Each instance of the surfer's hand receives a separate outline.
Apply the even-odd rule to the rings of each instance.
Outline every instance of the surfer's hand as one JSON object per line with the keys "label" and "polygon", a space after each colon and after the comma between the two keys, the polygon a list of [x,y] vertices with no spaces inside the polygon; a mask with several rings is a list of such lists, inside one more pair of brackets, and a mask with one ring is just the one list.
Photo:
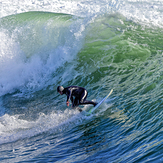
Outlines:
{"label": "surfer's hand", "polygon": [[66,104],[69,108],[69,103],[71,102],[67,101]]}

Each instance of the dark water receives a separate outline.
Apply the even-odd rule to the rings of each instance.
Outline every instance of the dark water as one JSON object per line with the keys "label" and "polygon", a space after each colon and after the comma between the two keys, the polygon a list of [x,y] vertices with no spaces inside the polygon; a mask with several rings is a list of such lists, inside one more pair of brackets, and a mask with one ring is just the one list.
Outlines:
{"label": "dark water", "polygon": [[[128,162],[163,162],[163,124],[162,120],[163,94],[163,82],[162,61],[163,50],[162,1],[141,2],[121,1],[92,1],[92,3],[85,1],[75,1],[73,4],[68,1],[56,2],[42,3],[38,1],[21,6],[15,0],[15,10],[7,3],[2,2],[3,9],[1,13],[0,26],[0,36],[1,40],[0,45],[0,162],[80,162],[84,163],[91,162],[111,162],[115,163]],[[90,116],[86,116],[78,111],[66,106],[66,96],[61,96],[55,91],[58,85],[68,86],[71,85],[78,85],[84,87],[88,90],[88,98],[98,102],[107,95],[110,90],[114,90],[111,96],[106,101],[95,113]],[[91,106],[81,106],[86,111],[90,110]],[[54,6],[53,10],[50,6]],[[34,10],[30,8],[33,6]]]}

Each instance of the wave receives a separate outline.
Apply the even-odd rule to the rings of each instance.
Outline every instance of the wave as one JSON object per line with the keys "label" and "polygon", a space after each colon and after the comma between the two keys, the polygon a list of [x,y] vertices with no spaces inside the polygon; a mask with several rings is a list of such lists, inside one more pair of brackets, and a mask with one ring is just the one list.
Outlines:
{"label": "wave", "polygon": [[76,0],[71,1],[65,0],[56,1],[50,0],[48,2],[45,0],[40,1],[38,0],[35,1],[31,0],[24,0],[23,2],[15,1],[10,6],[10,0],[2,0],[1,5],[2,5],[0,13],[0,18],[7,16],[26,12],[35,11],[53,12],[56,13],[64,13],[74,15],[81,17],[91,17],[95,15],[100,15],[108,13],[108,14],[114,12],[118,12],[123,15],[128,19],[134,21],[138,23],[146,24],[147,25],[152,24],[156,26],[162,27],[163,12],[162,2],[160,1],[151,1],[147,2],[146,0],[141,1],[121,0],[93,0],[89,1],[81,0],[76,1]]}
{"label": "wave", "polygon": [[[46,84],[51,77],[58,68],[64,67],[64,65],[67,61],[71,62],[81,48],[82,44],[84,25],[82,24],[80,19],[74,20],[71,15],[59,14],[46,13],[38,12],[31,12],[4,18],[1,21],[1,31],[0,36],[2,41],[0,45],[0,77],[1,75],[0,84],[0,89],[1,95],[10,92],[19,87],[30,89],[37,87],[47,86]],[[10,23],[10,26],[7,25]]]}
{"label": "wave", "polygon": [[56,1],[50,0],[48,2],[45,0],[41,1],[37,0],[36,1],[30,0],[24,0],[24,1],[20,3],[19,1],[14,1],[12,5],[10,5],[10,0],[5,1],[3,0],[2,2],[2,6],[0,14],[0,17],[4,17],[10,15],[12,15],[25,12],[34,11],[54,12],[55,13],[64,13],[78,16],[82,17],[95,15],[95,14],[99,13],[99,14],[110,11],[114,9],[114,10],[119,8],[120,4],[123,2],[111,0],[94,0],[89,1],[81,0],[75,0],[71,1],[65,0]]}
{"label": "wave", "polygon": [[[162,50],[161,38],[162,29],[158,27],[151,27],[138,24],[131,20],[127,20],[125,16],[116,12],[85,18],[78,17],[66,14],[58,14],[46,12],[28,12],[1,18],[0,24],[0,35],[1,39],[0,48],[0,92],[2,104],[1,105],[2,110],[1,114],[4,119],[15,118],[19,121],[18,115],[24,111],[25,112],[24,108],[28,108],[29,113],[26,113],[22,120],[28,123],[25,119],[26,116],[31,118],[36,113],[29,111],[34,108],[38,115],[41,113],[48,112],[50,108],[55,110],[55,106],[59,103],[63,104],[63,98],[59,97],[54,91],[56,86],[60,84],[65,86],[72,85],[80,85],[88,89],[90,99],[97,99],[105,96],[109,88],[115,88],[121,92],[115,90],[114,96],[119,99],[115,102],[119,107],[123,98],[121,91],[127,96],[140,96],[138,101],[143,102],[142,100],[145,94],[148,101],[152,94],[158,92],[157,83],[162,86],[161,66],[156,66],[161,62]],[[43,104],[48,102],[43,96],[47,96],[49,102],[52,106],[47,109]],[[155,97],[156,102],[161,96],[161,93]],[[63,105],[61,105],[59,110],[63,110]],[[31,97],[24,97],[29,94]],[[130,103],[130,99],[127,100],[127,103]],[[8,93],[14,93],[9,96]],[[37,116],[35,121],[39,120]],[[53,102],[55,97],[55,105]],[[158,30],[153,31],[154,28]],[[38,111],[36,107],[40,108]],[[30,112],[32,115],[28,115]]]}
{"label": "wave", "polygon": [[[3,4],[0,23],[0,67],[0,144],[5,144],[2,150],[2,159],[9,150],[12,156],[13,144],[9,142],[18,141],[19,145],[24,147],[24,153],[21,148],[17,152],[17,156],[21,156],[25,153],[32,158],[16,157],[14,152],[14,157],[24,159],[38,160],[42,155],[46,154],[45,163],[48,159],[48,153],[53,156],[59,153],[64,156],[60,160],[68,161],[73,159],[72,152],[77,161],[83,161],[88,162],[95,159],[94,155],[99,155],[99,160],[103,159],[104,161],[112,160],[116,161],[125,160],[160,160],[161,155],[157,149],[161,149],[162,139],[162,130],[161,125],[163,88],[162,61],[163,48],[162,44],[163,40],[162,33],[162,10],[161,1],[133,1],[129,0],[119,1],[112,0],[76,1],[59,1],[55,8],[57,2],[47,1],[25,1],[23,6],[17,1],[12,2],[16,5],[16,11],[13,10],[13,5],[5,9],[10,3]],[[66,107],[65,100],[65,96],[61,96],[57,93],[56,88],[60,84],[64,86],[75,85],[79,85],[85,87],[88,91],[88,99],[99,101],[108,94],[108,90],[114,89],[113,93],[103,106],[91,117],[82,116],[77,110],[72,110]],[[47,153],[45,154],[43,140],[48,140]],[[29,154],[29,148],[34,150],[34,156]],[[57,146],[60,150],[56,152],[56,141],[61,140]],[[28,146],[23,140],[27,138],[29,142]],[[38,12],[38,10],[49,10],[49,12]],[[55,11],[67,14],[54,14]],[[71,151],[67,154],[67,146]],[[66,149],[63,155],[63,145]],[[37,11],[31,13],[32,9]],[[35,141],[41,137],[40,141]],[[22,14],[12,15],[16,13]],[[71,147],[75,147],[73,151]],[[8,150],[8,145],[11,146]]]}
{"label": "wave", "polygon": [[[58,14],[42,12],[30,12],[2,18],[0,26],[1,28],[0,36],[2,41],[0,44],[0,95],[2,95],[16,91],[23,92],[37,91],[45,88],[49,86],[53,86],[57,84],[64,84],[70,82],[74,84],[79,84],[86,86],[83,82],[83,75],[90,80],[89,78],[90,74],[96,73],[97,78],[93,78],[94,82],[100,77],[106,74],[97,73],[101,70],[112,68],[117,69],[117,66],[126,67],[130,71],[127,67],[131,64],[137,66],[144,62],[152,55],[157,53],[155,49],[156,45],[161,51],[161,42],[157,43],[156,35],[160,38],[161,29],[157,27],[158,31],[151,35],[153,28],[147,28],[131,21],[126,20],[126,17],[118,13],[110,14],[106,14],[96,17],[85,19],[70,15],[64,14]],[[156,40],[151,44],[151,39]],[[83,71],[83,69],[87,69],[87,71]],[[116,71],[114,75],[118,75]],[[121,53],[118,52],[121,48]],[[76,83],[76,79],[79,81]]]}
{"label": "wave", "polygon": [[48,113],[49,114],[40,113],[38,119],[34,121],[22,119],[21,117],[24,115],[12,115],[6,114],[1,117],[0,118],[0,136],[1,134],[0,140],[0,144],[3,144],[16,141],[20,139],[30,138],[31,137],[44,133],[53,133],[58,134],[62,132],[62,131],[69,130],[75,126],[79,124],[85,119],[87,119],[87,117],[81,115],[80,116],[78,111],[77,110],[73,110],[65,109],[67,110]]}

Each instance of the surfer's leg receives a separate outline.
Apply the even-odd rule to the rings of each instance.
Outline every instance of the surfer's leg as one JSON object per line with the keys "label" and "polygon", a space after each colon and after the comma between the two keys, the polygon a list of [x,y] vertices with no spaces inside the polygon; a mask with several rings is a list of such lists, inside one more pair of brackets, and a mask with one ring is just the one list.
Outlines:
{"label": "surfer's leg", "polygon": [[71,97],[72,107],[74,107],[74,101],[73,97]]}
{"label": "surfer's leg", "polygon": [[86,101],[82,101],[84,102],[79,104],[85,105],[88,104],[92,104],[94,107],[98,104],[96,102],[85,100]]}
{"label": "surfer's leg", "polygon": [[75,99],[73,102],[73,107],[75,107],[79,105],[79,100],[80,99],[76,98]]}
{"label": "surfer's leg", "polygon": [[81,96],[79,102],[80,106],[81,105],[91,104],[95,106],[98,104],[96,103],[95,102],[86,100],[87,96],[87,94],[88,94],[86,90],[85,89]]}
{"label": "surfer's leg", "polygon": [[76,106],[79,106],[79,99],[77,98],[75,98],[73,108],[77,108],[81,113],[82,111],[82,109]]}

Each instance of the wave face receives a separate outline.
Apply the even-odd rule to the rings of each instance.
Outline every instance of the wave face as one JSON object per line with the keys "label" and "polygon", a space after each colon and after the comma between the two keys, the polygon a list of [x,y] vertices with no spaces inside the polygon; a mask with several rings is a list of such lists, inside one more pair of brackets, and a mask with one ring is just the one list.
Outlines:
{"label": "wave face", "polygon": [[[95,0],[91,1],[79,0],[74,1],[64,0],[59,1],[45,0],[39,1],[28,0],[11,2],[7,0],[1,2],[0,21],[0,136],[0,158],[1,162],[93,162],[163,162],[162,110],[163,102],[162,58],[163,50],[163,38],[162,34],[163,30],[163,14],[162,1],[136,1],[127,0],[123,1],[119,0]],[[88,90],[88,98],[98,102],[107,95],[110,90],[115,89],[110,97],[95,113],[90,116],[83,115],[76,109],[66,108],[66,96],[61,96],[55,91],[58,85],[68,86],[71,85],[78,85],[84,87]],[[83,110],[88,111],[92,106],[80,106]]]}

